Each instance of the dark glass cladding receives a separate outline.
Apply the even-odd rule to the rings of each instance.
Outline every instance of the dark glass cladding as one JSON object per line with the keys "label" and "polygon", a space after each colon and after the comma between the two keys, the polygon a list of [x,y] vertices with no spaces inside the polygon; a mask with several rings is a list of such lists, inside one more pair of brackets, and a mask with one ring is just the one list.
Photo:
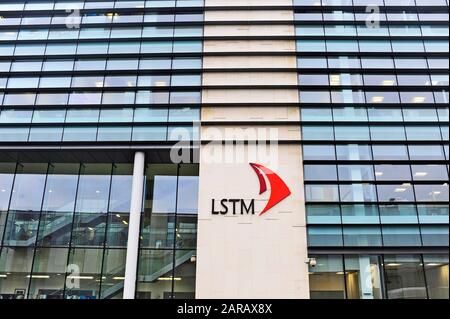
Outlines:
{"label": "dark glass cladding", "polygon": [[13,143],[75,143],[86,144],[112,142],[127,144],[148,142],[155,143],[197,139],[198,131],[193,124],[200,119],[203,21],[203,0],[153,1],[15,1],[1,2],[0,8],[0,143],[9,145]]}
{"label": "dark glass cladding", "polygon": [[[101,143],[124,149],[136,144],[159,147],[182,140],[196,140],[199,132],[194,124],[200,120],[204,10],[203,0],[129,1],[0,1],[0,145],[5,147],[53,145],[80,145],[80,153]],[[129,163],[102,162],[62,163],[33,162],[3,163],[0,161],[0,299],[121,299],[123,295],[133,165]],[[136,293],[138,298],[193,298],[195,289],[195,267],[197,220],[198,164],[148,164],[146,170]],[[160,156],[152,153],[146,161]]]}
{"label": "dark glass cladding", "polygon": [[[123,291],[133,168],[133,164],[87,163],[0,163],[0,299],[16,299],[20,298],[39,299],[121,299]],[[139,257],[138,298],[193,298],[194,289],[197,221],[198,164],[149,164],[146,169],[145,184],[145,202],[142,213],[141,246]]]}
{"label": "dark glass cladding", "polygon": [[[444,0],[294,0],[300,105],[303,140],[303,152],[308,241],[309,250],[317,253],[309,256],[316,259],[317,267],[310,267],[310,286],[311,298],[378,299],[417,298],[448,299],[449,191],[448,103],[449,99],[448,28],[448,2]],[[378,254],[373,251],[387,251],[391,253]],[[418,253],[404,254],[404,250]]]}

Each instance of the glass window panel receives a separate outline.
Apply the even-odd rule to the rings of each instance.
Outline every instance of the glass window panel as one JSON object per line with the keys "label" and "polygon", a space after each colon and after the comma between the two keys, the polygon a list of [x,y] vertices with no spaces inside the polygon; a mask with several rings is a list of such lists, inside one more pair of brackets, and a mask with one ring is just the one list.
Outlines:
{"label": "glass window panel", "polygon": [[81,171],[77,195],[76,208],[76,212],[87,213],[107,213],[108,200],[110,187],[111,172],[112,166],[107,164],[83,164],[81,167]]}
{"label": "glass window panel", "polygon": [[[40,71],[42,66],[42,61],[26,61],[18,60],[20,61],[16,61],[12,62],[11,67],[11,71],[18,72],[23,72]],[[9,70],[4,70],[7,71]]]}
{"label": "glass window panel", "polygon": [[334,140],[334,132],[333,127],[325,126],[315,126],[303,125],[302,128],[302,136],[304,140]]}
{"label": "glass window panel", "polygon": [[438,141],[442,139],[441,134],[439,127],[425,126],[406,126],[406,131],[407,139],[410,140],[434,140]]}
{"label": "glass window panel", "polygon": [[340,195],[340,200],[344,202],[373,202],[377,200],[376,190],[375,189],[375,185],[367,184],[351,184],[347,185],[342,183],[339,187]]}
{"label": "glass window panel", "polygon": [[42,210],[48,212],[74,212],[76,191],[78,182],[79,164],[50,164],[46,185]]}
{"label": "glass window panel", "polygon": [[376,205],[370,205],[357,204],[353,205],[341,205],[342,215],[342,222],[345,224],[378,224],[380,221],[379,216],[378,209]]}
{"label": "glass window panel", "polygon": [[63,295],[65,279],[64,274],[66,272],[66,268],[68,253],[68,249],[64,248],[37,248],[35,254],[30,282],[30,290],[28,296],[31,299],[62,299]]}
{"label": "glass window panel", "polygon": [[328,60],[328,68],[345,69],[357,69],[361,68],[361,63],[359,58],[352,57],[346,56],[340,56],[336,57],[329,57]]}
{"label": "glass window panel", "polygon": [[403,111],[405,122],[408,121],[416,121],[420,122],[422,121],[433,122],[437,122],[438,120],[436,109],[426,108],[404,108]]}
{"label": "glass window panel", "polygon": [[65,118],[65,115],[66,111],[64,110],[35,110],[33,114],[33,118],[32,122],[35,123],[63,123]]}
{"label": "glass window panel", "polygon": [[333,108],[333,117],[334,121],[367,121],[367,112],[365,108],[355,108],[350,107],[346,108]]}
{"label": "glass window panel", "polygon": [[78,104],[82,105],[93,104],[100,104],[102,96],[101,92],[72,92],[74,93],[70,93],[69,100],[69,104],[74,105]]}
{"label": "glass window panel", "polygon": [[[66,281],[72,282],[79,277],[84,278],[79,280],[79,285],[74,285],[74,287],[66,287],[65,294],[66,292],[65,299],[97,299],[99,296],[103,255],[103,249],[97,249],[75,248],[70,251],[69,256],[69,264],[73,266],[68,269],[68,273],[66,275]],[[74,272],[79,270],[79,273]]]}
{"label": "glass window panel", "polygon": [[417,224],[418,222],[417,213],[415,205],[399,205],[392,204],[388,205],[381,205],[379,206],[381,222],[388,224],[397,224],[410,223]]}
{"label": "glass window panel", "polygon": [[300,68],[309,68],[313,69],[322,68],[326,68],[328,67],[327,63],[327,59],[325,57],[321,58],[311,57],[299,57],[297,60],[297,67]]}
{"label": "glass window panel", "polygon": [[348,141],[357,140],[370,140],[369,128],[366,126],[335,126],[335,139],[338,140]]}
{"label": "glass window panel", "polygon": [[415,104],[426,103],[434,103],[434,100],[432,92],[400,92],[401,102],[404,103],[411,103]]}
{"label": "glass window panel", "polygon": [[21,141],[27,141],[29,132],[29,128],[27,127],[23,128],[19,128],[15,127],[10,128],[4,127],[6,128],[0,128],[0,140],[3,141],[16,141],[14,142]]}
{"label": "glass window panel", "polygon": [[98,122],[99,114],[99,109],[88,109],[83,108],[79,109],[68,109],[67,112],[66,119],[66,123],[94,123]]}
{"label": "glass window panel", "polygon": [[420,256],[416,255],[385,255],[384,259],[385,269],[387,297],[390,299],[426,299],[427,295],[425,286],[425,282],[422,263]]}
{"label": "glass window panel", "polygon": [[304,179],[309,181],[326,180],[337,180],[337,174],[336,165],[311,165],[307,164],[305,165],[304,166]]}
{"label": "glass window panel", "polygon": [[420,237],[419,226],[390,226],[384,225],[383,227],[382,225],[383,241],[385,246],[421,246],[421,239]]}
{"label": "glass window panel", "polygon": [[9,78],[7,87],[10,88],[36,88],[38,87],[39,77],[31,77],[27,78],[23,77],[18,77],[16,78],[13,77]]}
{"label": "glass window panel", "polygon": [[305,185],[306,196],[306,200],[309,201],[339,201],[339,195],[338,186],[336,185]]}
{"label": "glass window panel", "polygon": [[157,69],[170,69],[171,67],[171,61],[170,59],[162,58],[144,58],[139,60],[139,69],[150,69],[148,70]]}
{"label": "glass window panel", "polygon": [[328,75],[324,74],[300,74],[299,77],[299,85],[327,85],[329,84],[328,79]]}
{"label": "glass window panel", "polygon": [[104,70],[106,65],[106,60],[77,60],[75,63],[75,70],[83,71],[84,70],[90,71],[93,70]]}
{"label": "glass window panel", "polygon": [[131,139],[131,134],[132,128],[130,127],[124,126],[126,127],[99,127],[98,131],[97,140],[100,141],[130,141]]}
{"label": "glass window panel", "polygon": [[10,210],[25,211],[41,211],[42,197],[44,191],[47,169],[47,164],[30,164],[26,163],[18,166],[13,189],[13,193],[11,197]]}
{"label": "glass window panel", "polygon": [[72,78],[70,76],[68,77],[41,77],[39,83],[39,87],[44,88],[66,88],[70,87],[71,82]]}
{"label": "glass window panel", "polygon": [[371,149],[369,145],[349,144],[347,145],[336,145],[336,149],[337,157],[338,160],[371,160],[372,158],[372,153]]}
{"label": "glass window panel", "polygon": [[313,247],[320,246],[318,247],[331,246],[335,247],[339,246],[343,246],[342,229],[340,226],[310,226],[307,228],[308,238],[308,246]]}
{"label": "glass window panel", "polygon": [[400,201],[400,202],[404,201],[413,202],[414,200],[414,194],[413,189],[411,184],[407,183],[404,183],[400,185],[377,185],[378,196],[380,201],[389,202],[396,202]]}
{"label": "glass window panel", "polygon": [[444,151],[441,145],[409,145],[408,148],[411,159],[412,160],[441,160],[445,159],[444,155]]}
{"label": "glass window panel", "polygon": [[104,79],[103,76],[74,76],[72,82],[72,87],[82,87],[86,88],[91,87],[102,87],[104,83]]}
{"label": "glass window panel", "polygon": [[45,60],[43,66],[43,71],[71,71],[73,68],[74,64],[74,60]]}
{"label": "glass window panel", "polygon": [[138,67],[138,59],[109,59],[107,62],[107,70],[136,70]]}
{"label": "glass window panel", "polygon": [[62,137],[63,128],[61,127],[31,127],[30,131],[29,140],[30,141],[45,141],[43,142],[51,141],[56,142],[61,141]]}
{"label": "glass window panel", "polygon": [[97,127],[75,126],[71,126],[69,127],[65,127],[63,137],[63,141],[96,141],[97,135]]}
{"label": "glass window panel", "polygon": [[386,69],[393,69],[394,67],[394,62],[392,58],[382,58],[370,57],[366,58],[362,57],[361,60],[362,68],[366,69],[379,69],[377,68]]}
{"label": "glass window panel", "polygon": [[161,108],[137,108],[134,112],[134,122],[166,122],[168,118],[168,109]]}
{"label": "glass window panel", "polygon": [[423,246],[439,246],[444,247],[449,245],[449,228],[444,225],[421,225],[421,231]]}
{"label": "glass window panel", "polygon": [[415,192],[417,201],[436,201],[449,202],[449,188],[447,183],[442,184],[432,185],[414,185]]}
{"label": "glass window panel", "polygon": [[344,270],[343,259],[342,255],[320,255],[314,256],[308,256],[314,259],[315,257],[317,265],[314,267],[309,266],[309,275],[310,295],[311,299],[346,299]]}
{"label": "glass window panel", "polygon": [[344,246],[356,247],[357,246],[382,246],[381,233],[381,229],[377,226],[344,226],[343,228]]}
{"label": "glass window panel", "polygon": [[135,141],[163,141],[167,140],[167,127],[165,126],[134,126],[133,129],[133,135],[132,140]]}
{"label": "glass window panel", "polygon": [[415,180],[437,180],[448,181],[448,174],[447,169],[445,165],[411,165],[412,172],[414,181]]}
{"label": "glass window panel", "polygon": [[303,145],[303,156],[304,160],[335,160],[336,156],[335,151],[335,149],[333,145]]}
{"label": "glass window panel", "polygon": [[383,299],[383,283],[382,266],[383,264],[381,256],[371,255],[345,255],[345,261],[347,296],[348,299]]}
{"label": "glass window panel", "polygon": [[174,58],[172,68],[175,69],[200,69],[202,66],[202,60],[198,58]]}
{"label": "glass window panel", "polygon": [[14,109],[12,110],[5,110],[1,111],[0,116],[0,123],[31,123],[33,112],[32,110],[22,110]]}
{"label": "glass window panel", "polygon": [[36,105],[66,105],[67,103],[68,98],[68,94],[64,93],[39,93],[37,96]]}
{"label": "glass window panel", "polygon": [[133,109],[131,108],[119,108],[115,109],[101,109],[100,116],[100,122],[105,123],[110,122],[132,122],[133,118]]}
{"label": "glass window panel", "polygon": [[402,110],[399,108],[382,108],[379,107],[375,108],[368,108],[368,112],[369,118],[370,121],[387,122],[401,122],[403,121],[403,117]]}
{"label": "glass window panel", "polygon": [[373,169],[372,165],[338,165],[339,180],[344,181],[370,181],[374,180],[374,176]]}
{"label": "glass window panel", "polygon": [[319,108],[311,108],[303,107],[300,109],[301,113],[301,120],[304,121],[316,121],[320,122],[325,121],[332,121],[333,119],[331,109]]}
{"label": "glass window panel", "polygon": [[341,218],[340,209],[338,205],[306,205],[307,222],[310,224],[318,223],[316,224],[341,224]]}
{"label": "glass window panel", "polygon": [[449,206],[447,205],[417,205],[420,223],[448,223],[449,219]]}
{"label": "glass window panel", "polygon": [[366,92],[366,99],[368,103],[400,103],[399,95],[398,92]]}
{"label": "glass window panel", "polygon": [[366,101],[364,96],[364,92],[362,91],[343,90],[341,91],[331,91],[331,95],[332,103],[365,103]]}
{"label": "glass window panel", "polygon": [[[0,166],[0,212],[8,210],[10,198],[11,193],[14,180],[14,175],[16,167],[16,163],[1,163]],[[3,226],[0,221],[0,231]]]}
{"label": "glass window panel", "polygon": [[172,282],[171,278],[173,277],[173,262],[174,258],[172,250],[140,250],[137,280],[137,299],[165,299],[172,298]]}
{"label": "glass window panel", "polygon": [[[32,268],[32,264],[34,253],[34,248],[4,247],[1,252],[0,257],[0,274],[7,274],[8,285],[4,284],[0,285],[0,296],[4,299],[24,299],[28,290],[29,280],[29,276]],[[2,282],[5,280],[3,277]]]}
{"label": "glass window panel", "polygon": [[408,160],[408,151],[406,145],[373,145],[372,148],[374,160]]}
{"label": "glass window panel", "polygon": [[105,92],[103,93],[102,104],[133,104],[135,99],[135,92],[131,92],[130,91],[126,92]]}
{"label": "glass window panel", "polygon": [[444,255],[424,255],[423,259],[425,267],[425,272],[428,294],[430,299],[449,299],[449,280],[447,275],[449,267],[449,259],[448,255],[442,254]]}
{"label": "glass window panel", "polygon": [[375,174],[377,181],[411,181],[411,171],[409,165],[397,165],[385,164],[383,165],[375,165]]}

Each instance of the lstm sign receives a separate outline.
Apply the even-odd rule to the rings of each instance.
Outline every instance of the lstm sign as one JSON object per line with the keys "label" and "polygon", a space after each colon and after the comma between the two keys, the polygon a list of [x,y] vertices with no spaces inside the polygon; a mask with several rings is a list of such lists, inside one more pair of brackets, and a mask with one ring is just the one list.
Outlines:
{"label": "lstm sign", "polygon": [[[274,172],[268,168],[260,164],[250,163],[251,168],[254,170],[259,181],[259,196],[268,190],[267,183],[268,180],[270,187],[270,196],[266,205],[259,215],[262,215],[286,198],[292,193],[284,181]],[[212,199],[212,215],[241,214],[241,215],[248,214],[255,215],[255,200],[233,199],[222,199],[220,200]]]}

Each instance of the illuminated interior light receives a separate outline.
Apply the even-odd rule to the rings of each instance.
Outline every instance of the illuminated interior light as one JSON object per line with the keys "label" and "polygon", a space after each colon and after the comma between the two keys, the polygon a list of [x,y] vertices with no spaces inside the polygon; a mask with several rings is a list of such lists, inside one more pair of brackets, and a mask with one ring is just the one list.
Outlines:
{"label": "illuminated interior light", "polygon": [[384,101],[384,97],[382,96],[376,96],[372,97],[372,102],[375,103],[380,103]]}
{"label": "illuminated interior light", "polygon": [[29,278],[40,279],[48,279],[51,277],[48,275],[28,275],[25,277]]}
{"label": "illuminated interior light", "polygon": [[391,86],[395,84],[396,83],[392,80],[384,80],[383,82],[382,80],[382,85],[387,86]]}
{"label": "illuminated interior light", "polygon": [[172,280],[179,281],[182,279],[179,277],[159,277],[158,280],[163,281],[167,281]]}
{"label": "illuminated interior light", "polygon": [[416,172],[414,175],[418,177],[423,177],[429,174],[426,172]]}
{"label": "illuminated interior light", "polygon": [[414,97],[412,101],[414,103],[423,103],[425,101],[425,97]]}
{"label": "illuminated interior light", "polygon": [[400,263],[389,263],[385,265],[388,267],[397,267],[403,265]]}

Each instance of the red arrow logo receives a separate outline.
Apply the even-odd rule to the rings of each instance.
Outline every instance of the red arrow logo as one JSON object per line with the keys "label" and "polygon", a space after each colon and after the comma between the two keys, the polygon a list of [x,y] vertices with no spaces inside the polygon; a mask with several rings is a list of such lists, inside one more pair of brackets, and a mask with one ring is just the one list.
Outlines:
{"label": "red arrow logo", "polygon": [[262,173],[266,175],[269,182],[270,186],[271,193],[268,201],[265,207],[259,215],[263,214],[283,200],[291,194],[290,190],[286,184],[276,173],[264,166],[259,164],[254,163],[250,163],[258,178],[260,186],[260,195],[267,191],[266,181]]}

